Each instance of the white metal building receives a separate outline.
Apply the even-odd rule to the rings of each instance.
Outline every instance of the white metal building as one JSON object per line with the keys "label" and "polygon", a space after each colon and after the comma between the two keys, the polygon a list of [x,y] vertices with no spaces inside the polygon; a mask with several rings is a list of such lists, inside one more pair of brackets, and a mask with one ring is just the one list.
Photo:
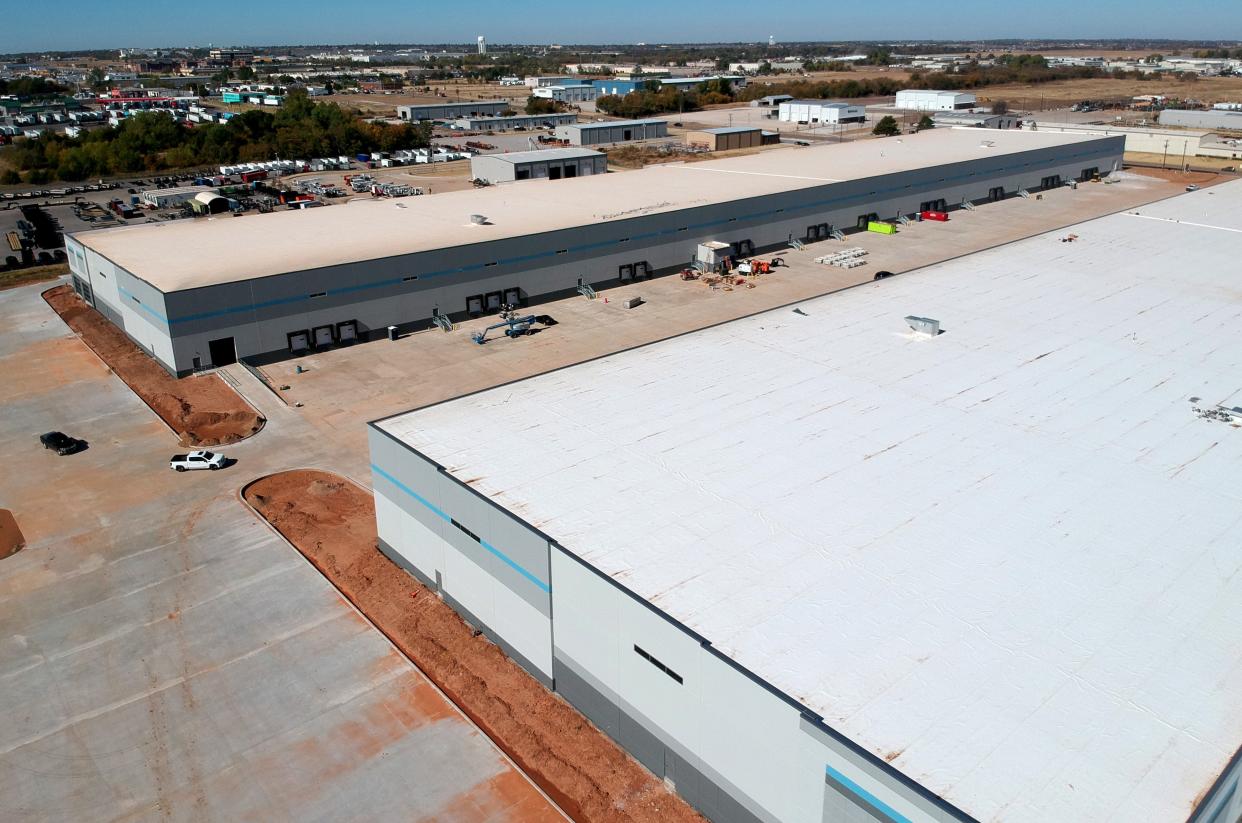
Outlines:
{"label": "white metal building", "polygon": [[1234,131],[1242,131],[1242,111],[1224,109],[1202,110],[1188,110],[1166,109],[1159,113],[1159,121],[1162,126],[1175,126],[1205,129],[1218,129]]}
{"label": "white metal building", "polygon": [[810,124],[832,124],[852,122],[863,122],[865,118],[865,106],[819,100],[787,100],[779,103],[778,116],[780,121]]}
{"label": "white metal building", "polygon": [[159,189],[151,189],[142,191],[139,196],[140,203],[157,208],[166,208],[176,206],[194,199],[198,195],[205,192],[209,193],[214,191],[213,187],[203,186],[187,186]]}
{"label": "white metal building", "polygon": [[976,97],[973,93],[965,92],[929,90],[903,90],[896,93],[895,108],[923,111],[947,111],[974,107],[977,103]]}
{"label": "white metal building", "polygon": [[471,158],[471,178],[495,183],[524,180],[552,179],[569,179],[607,172],[607,156],[598,151],[579,148],[554,148],[549,149],[497,154],[479,154]]}
{"label": "white metal building", "polygon": [[[1235,823],[1242,812],[1242,512],[1236,481],[1242,468],[1241,297],[1234,274],[1242,249],[1242,183],[1231,183],[1072,227],[1077,244],[1044,235],[375,422],[369,432],[380,546],[717,823],[880,821]],[[941,334],[912,333],[910,313],[940,320]]]}
{"label": "white metal building", "polygon": [[531,302],[573,294],[579,285],[608,286],[643,273],[673,273],[688,264],[700,242],[719,241],[758,251],[785,247],[795,238],[811,241],[829,236],[834,226],[849,232],[873,219],[914,213],[939,200],[953,207],[966,199],[976,203],[1111,171],[1121,160],[1122,138],[1011,131],[989,133],[986,142],[974,129],[936,129],[899,141],[868,141],[801,149],[776,149],[744,157],[682,165],[663,164],[624,173],[526,182],[520,188],[494,187],[391,202],[359,201],[296,213],[286,211],[234,220],[188,221],[120,227],[71,235],[65,240],[75,288],[173,373],[184,374],[244,357],[257,364],[321,347],[383,337],[389,324],[406,331],[430,327],[440,315],[459,318],[514,302]]}

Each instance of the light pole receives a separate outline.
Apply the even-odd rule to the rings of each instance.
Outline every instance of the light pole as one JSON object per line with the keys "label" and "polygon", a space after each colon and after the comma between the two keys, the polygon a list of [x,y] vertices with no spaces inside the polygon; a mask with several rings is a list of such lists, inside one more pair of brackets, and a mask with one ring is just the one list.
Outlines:
{"label": "light pole", "polygon": [[1161,166],[1162,170],[1166,168],[1167,152],[1169,140],[1167,138],[1164,142],[1164,151],[1162,157],[1162,164]]}

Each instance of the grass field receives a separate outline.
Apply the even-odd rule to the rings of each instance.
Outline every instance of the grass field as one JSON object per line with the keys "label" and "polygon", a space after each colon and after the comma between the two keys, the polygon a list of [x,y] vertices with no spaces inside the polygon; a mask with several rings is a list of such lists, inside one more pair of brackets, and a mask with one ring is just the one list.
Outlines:
{"label": "grass field", "polygon": [[0,272],[0,290],[12,288],[30,283],[53,280],[68,274],[69,268],[67,263],[56,264],[19,269],[11,271]]}

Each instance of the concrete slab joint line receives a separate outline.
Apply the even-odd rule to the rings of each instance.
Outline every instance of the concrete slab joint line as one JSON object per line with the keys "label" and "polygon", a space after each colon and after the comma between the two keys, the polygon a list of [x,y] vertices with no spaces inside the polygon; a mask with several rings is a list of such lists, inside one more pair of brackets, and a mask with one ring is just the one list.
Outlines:
{"label": "concrete slab joint line", "polygon": [[[441,688],[418,664],[403,651],[381,626],[377,624],[326,574],[320,573],[322,578],[328,582],[352,611],[377,633],[389,647],[416,670],[422,679],[458,717],[484,739],[490,741],[493,749],[515,772],[521,775],[528,785],[567,821],[573,820],[506,751],[458,705]],[[288,548],[295,552],[309,563],[309,558],[295,546],[265,517],[244,498],[248,488],[272,475],[265,475],[249,481],[237,490],[237,500]],[[340,473],[312,467],[294,467],[277,473],[308,471],[325,472],[341,478],[369,494],[369,490],[356,480]],[[428,582],[416,574],[421,583],[428,586]],[[551,682],[546,682],[545,686],[551,689]],[[391,560],[393,555],[383,552]],[[412,567],[406,567],[406,571],[413,571]],[[505,643],[507,653],[512,652]]]}
{"label": "concrete slab joint line", "polygon": [[[551,594],[551,586],[515,561],[505,553],[481,538],[477,538],[480,545],[491,554],[499,559],[545,593]],[[399,490],[433,512],[437,516],[446,522],[453,523],[452,518],[436,506],[380,467],[372,462],[371,467],[374,472],[392,484]]]}

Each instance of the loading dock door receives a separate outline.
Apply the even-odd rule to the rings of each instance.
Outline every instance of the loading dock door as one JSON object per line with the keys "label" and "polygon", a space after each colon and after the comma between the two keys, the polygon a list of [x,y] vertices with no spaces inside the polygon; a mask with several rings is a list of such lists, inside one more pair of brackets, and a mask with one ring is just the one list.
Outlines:
{"label": "loading dock door", "polygon": [[209,349],[209,356],[214,367],[220,367],[235,363],[237,358],[234,339],[232,336],[215,340],[209,341],[208,345]]}
{"label": "loading dock door", "polygon": [[500,309],[502,302],[502,293],[498,291],[496,292],[488,293],[486,296],[486,310],[491,311],[497,311]]}
{"label": "loading dock door", "polygon": [[314,338],[314,343],[317,348],[331,346],[334,342],[332,325],[317,327],[313,330]]}
{"label": "loading dock door", "polygon": [[471,314],[480,314],[483,310],[483,297],[479,295],[467,297],[467,311]]}
{"label": "loading dock door", "polygon": [[510,288],[505,290],[504,298],[505,303],[511,306],[518,306],[521,302],[520,288]]}
{"label": "loading dock door", "polygon": [[632,280],[634,276],[634,267],[630,264],[626,264],[619,267],[619,278],[623,281]]}
{"label": "loading dock door", "polygon": [[291,333],[288,336],[289,348],[291,352],[299,352],[308,350],[310,347],[310,334],[305,330]]}
{"label": "loading dock door", "polygon": [[349,343],[356,341],[357,332],[356,321],[346,321],[337,324],[337,339],[342,343]]}

